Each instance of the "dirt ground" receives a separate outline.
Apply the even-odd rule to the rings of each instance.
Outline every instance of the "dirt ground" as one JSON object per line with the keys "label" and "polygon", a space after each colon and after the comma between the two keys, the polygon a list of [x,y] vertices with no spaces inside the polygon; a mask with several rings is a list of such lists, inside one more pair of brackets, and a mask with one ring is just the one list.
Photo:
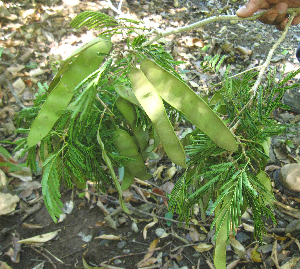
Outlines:
{"label": "dirt ground", "polygon": [[[213,249],[203,252],[196,251],[193,247],[203,243],[211,246],[213,231],[209,231],[210,220],[196,231],[179,226],[175,215],[173,224],[165,219],[166,208],[161,198],[155,199],[149,195],[146,202],[138,195],[140,187],[150,193],[156,187],[160,188],[164,184],[163,176],[160,180],[150,182],[151,187],[145,187],[136,183],[137,187],[133,191],[135,199],[130,200],[132,215],[128,216],[118,210],[115,194],[103,194],[98,197],[94,188],[89,188],[94,193],[85,193],[81,190],[62,190],[62,200],[67,207],[73,204],[65,219],[59,223],[53,222],[42,201],[40,188],[32,189],[21,200],[13,214],[0,216],[0,261],[7,263],[8,267],[1,263],[0,268],[28,269],[35,268],[137,268],[138,263],[145,257],[149,249],[155,245],[154,261],[146,268],[212,268]],[[9,90],[8,82],[20,89],[17,93],[22,103],[29,107],[38,89],[37,83],[50,83],[56,62],[61,60],[68,53],[95,35],[95,31],[73,30],[68,25],[72,17],[84,10],[101,10],[112,15],[104,1],[80,1],[75,5],[68,5],[68,1],[29,1],[23,0],[16,4],[11,1],[3,1],[10,15],[6,13],[0,17],[0,47],[5,48],[0,59],[0,97],[1,101],[0,140],[14,141],[19,137],[14,131],[13,117],[20,107]],[[211,53],[225,51],[232,56],[231,65],[239,72],[262,63],[268,51],[280,34],[274,27],[264,25],[259,22],[245,22],[241,23],[219,22],[200,29],[168,38],[166,45],[177,59],[187,61],[186,68],[190,70],[188,77],[198,85],[195,90],[206,93],[209,89],[209,82],[215,78],[203,77],[198,70],[201,56],[201,46],[197,45],[200,40],[210,45]],[[155,26],[164,29],[186,25],[215,14],[233,14],[239,5],[229,6],[230,1],[209,1],[181,0],[176,8],[173,1],[159,1],[129,0],[123,3],[124,12],[134,15],[138,19],[147,20]],[[293,27],[273,58],[272,65],[281,68],[284,64],[288,71],[297,68],[298,62],[295,56],[295,51],[300,39],[300,27]],[[279,227],[269,227],[271,234],[276,234],[281,255],[278,259],[283,263],[293,257],[299,257],[299,251],[296,240],[290,246],[284,230],[288,216],[278,213]],[[262,254],[263,262],[255,262],[249,255],[249,259],[241,260],[232,268],[275,268],[270,259],[270,251]],[[23,239],[58,231],[54,238],[42,244],[17,244],[18,239]],[[253,250],[253,233],[241,227],[239,231],[246,238],[242,243],[248,251]],[[278,191],[276,196],[280,202],[299,208],[299,200],[283,196]],[[229,247],[227,254],[228,264],[238,259],[236,253]],[[3,191],[9,192],[21,181],[8,175],[11,180],[9,188]],[[99,204],[104,204],[109,213],[119,212],[109,220]],[[118,240],[96,238],[103,235],[117,235]],[[147,228],[147,236],[144,240],[143,230],[150,222],[153,226]],[[273,248],[272,241],[265,237],[266,246]],[[166,237],[158,239],[158,231],[166,233]],[[15,82],[21,77],[25,85]],[[7,149],[12,152],[12,147],[2,143]],[[280,160],[276,159],[273,164],[280,165]],[[33,179],[40,183],[40,175]],[[193,240],[195,235],[200,240]],[[8,70],[11,66],[18,68]],[[166,162],[168,169],[171,164]],[[154,214],[161,218],[156,219]]]}

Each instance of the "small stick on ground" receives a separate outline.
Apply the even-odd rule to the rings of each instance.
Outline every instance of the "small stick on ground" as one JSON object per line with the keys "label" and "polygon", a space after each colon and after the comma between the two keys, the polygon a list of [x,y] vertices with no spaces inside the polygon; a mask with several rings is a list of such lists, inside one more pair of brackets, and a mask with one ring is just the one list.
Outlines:
{"label": "small stick on ground", "polygon": [[62,257],[60,258],[63,259],[70,256],[75,254],[79,252],[81,252],[88,248],[89,246],[88,244],[86,247],[79,249],[69,254]]}
{"label": "small stick on ground", "polygon": [[275,265],[277,269],[281,269],[280,268],[278,261],[277,244],[277,240],[275,240],[273,244],[272,255],[271,253],[271,258]]}
{"label": "small stick on ground", "polygon": [[12,85],[9,81],[8,83],[9,89],[12,94],[14,97],[16,101],[17,105],[18,105],[23,109],[27,108],[26,107],[21,101],[19,98]]}
{"label": "small stick on ground", "polygon": [[105,207],[101,201],[100,198],[98,198],[97,205],[103,212],[105,216],[108,216],[110,213]]}
{"label": "small stick on ground", "polygon": [[45,251],[49,254],[57,261],[60,263],[64,264],[65,263],[58,258],[45,248],[44,247],[44,251]]}
{"label": "small stick on ground", "polygon": [[210,269],[215,269],[215,267],[212,262],[208,259],[206,259],[206,262]]}
{"label": "small stick on ground", "polygon": [[127,257],[133,256],[140,255],[148,254],[150,252],[154,252],[158,250],[160,250],[164,248],[170,244],[172,243],[171,242],[167,243],[165,246],[157,248],[156,248],[150,251],[146,251],[137,253],[132,253],[125,255],[116,256],[107,261],[102,262],[100,265],[101,266],[106,266],[106,263],[111,263],[113,260],[122,258]]}
{"label": "small stick on ground", "polygon": [[137,185],[132,184],[132,186],[135,190],[142,198],[146,203],[147,201],[147,200],[143,193],[142,193],[141,189],[136,186]]}
{"label": "small stick on ground", "polygon": [[32,246],[30,248],[34,250],[34,251],[38,253],[48,260],[53,267],[55,269],[57,269],[56,265],[55,265],[51,259],[46,255],[36,249]]}

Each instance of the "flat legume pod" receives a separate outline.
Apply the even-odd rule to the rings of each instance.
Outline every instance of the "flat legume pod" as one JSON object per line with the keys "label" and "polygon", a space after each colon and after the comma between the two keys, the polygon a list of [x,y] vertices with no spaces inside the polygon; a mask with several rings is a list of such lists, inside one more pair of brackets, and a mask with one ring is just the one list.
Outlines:
{"label": "flat legume pod", "polygon": [[136,98],[132,89],[126,86],[122,85],[118,85],[114,86],[115,89],[118,94],[125,99],[138,106],[141,107],[137,99]]}
{"label": "flat legume pod", "polygon": [[84,50],[66,67],[64,67],[65,71],[61,78],[55,87],[51,92],[42,107],[38,115],[32,124],[27,140],[28,146],[29,147],[35,146],[40,141],[49,133],[55,123],[60,118],[58,112],[64,109],[66,109],[73,96],[74,90],[77,85],[91,73],[97,69],[103,60],[103,56],[98,56],[97,53],[109,53],[112,43],[106,40],[98,39],[98,42]]}
{"label": "flat legume pod", "polygon": [[[62,76],[69,67],[70,63],[75,60],[77,55],[78,55],[90,47],[94,45],[103,40],[102,38],[96,38],[94,39],[80,47],[73,52],[65,59],[54,78],[52,80],[49,86],[48,92],[50,93],[56,86]],[[107,43],[108,42],[111,40],[107,39]]]}
{"label": "flat legume pod", "polygon": [[130,135],[124,130],[120,129],[117,129],[115,133],[114,139],[114,143],[118,150],[121,156],[123,156],[134,159],[134,160],[127,163],[126,162],[126,167],[132,175],[137,177],[142,180],[147,180],[151,178],[151,174],[148,174],[147,171],[144,161],[138,150],[137,146]]}
{"label": "flat legume pod", "polygon": [[151,60],[145,58],[141,63],[141,69],[142,71],[161,97],[172,106],[183,113],[189,121],[211,138],[218,146],[230,151],[237,151],[237,145],[234,136],[224,123],[198,95],[184,83],[177,78],[172,74]]}
{"label": "flat legume pod", "polygon": [[124,172],[124,176],[122,182],[121,189],[124,190],[128,189],[132,184],[134,181],[134,177],[130,172],[128,168],[129,167],[125,167]]}
{"label": "flat legume pod", "polygon": [[172,162],[182,167],[186,168],[186,158],[185,153],[181,144],[170,122],[165,110],[162,99],[160,97],[153,86],[146,77],[140,69],[131,66],[129,75],[132,85],[133,89],[138,100],[141,105],[153,123],[156,129],[166,153]]}
{"label": "flat legume pod", "polygon": [[138,126],[137,121],[137,116],[136,112],[135,107],[132,103],[125,99],[121,97],[120,97],[116,100],[116,104],[118,108],[126,119],[136,140],[136,142],[139,148],[140,152],[144,159],[144,161],[148,154],[146,154],[145,150],[148,145],[149,139],[149,135],[147,130],[143,130],[143,127],[139,124]]}

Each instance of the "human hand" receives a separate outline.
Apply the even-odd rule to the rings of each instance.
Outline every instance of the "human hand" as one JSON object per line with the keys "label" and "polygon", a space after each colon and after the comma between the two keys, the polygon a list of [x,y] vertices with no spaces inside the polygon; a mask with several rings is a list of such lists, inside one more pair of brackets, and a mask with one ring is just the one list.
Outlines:
{"label": "human hand", "polygon": [[[300,7],[300,0],[248,0],[248,2],[236,12],[237,16],[242,17],[248,17],[252,16],[255,12],[268,9],[265,14],[258,19],[263,23],[268,24],[275,25],[278,30],[283,30],[288,22],[288,18],[286,17],[287,13],[286,12],[288,8]],[[297,15],[293,20],[292,25],[296,25],[300,23],[300,15]]]}

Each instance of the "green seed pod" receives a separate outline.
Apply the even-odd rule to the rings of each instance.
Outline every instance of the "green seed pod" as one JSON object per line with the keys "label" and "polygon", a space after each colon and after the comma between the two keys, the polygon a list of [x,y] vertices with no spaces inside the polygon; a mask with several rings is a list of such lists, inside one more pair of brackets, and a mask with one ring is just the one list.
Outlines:
{"label": "green seed pod", "polygon": [[146,77],[141,70],[137,68],[131,67],[129,76],[132,84],[133,90],[139,102],[153,123],[156,129],[166,153],[172,162],[185,168],[187,167],[186,162],[186,158],[184,150],[170,122],[165,110],[162,99],[160,97],[153,86]]}
{"label": "green seed pod", "polygon": [[134,160],[127,163],[125,168],[128,168],[130,174],[142,180],[147,180],[151,178],[151,174],[148,174],[145,166],[144,161],[138,150],[137,146],[132,138],[126,131],[121,129],[117,129],[115,133],[114,139],[114,143],[118,150],[121,156],[125,156],[126,157],[131,158]]}
{"label": "green seed pod", "polygon": [[146,154],[145,150],[148,145],[149,137],[148,131],[147,130],[143,130],[142,126],[138,125],[137,124],[137,117],[135,107],[132,103],[121,97],[120,97],[116,100],[116,104],[118,108],[126,119],[136,140],[140,152],[145,160],[147,154]]}
{"label": "green seed pod", "polygon": [[[58,73],[61,76],[56,76],[50,89],[54,88],[50,93],[47,99],[43,105],[38,115],[32,124],[27,140],[28,147],[34,146],[40,141],[49,133],[53,126],[60,117],[58,113],[60,111],[66,109],[73,96],[74,89],[84,78],[97,69],[103,60],[104,56],[99,56],[96,54],[100,52],[107,54],[111,48],[111,42],[98,38],[90,42],[93,45],[89,46],[88,44],[82,49],[74,55],[68,58],[66,62]],[[80,54],[76,57],[75,57],[78,53]]]}
{"label": "green seed pod", "polygon": [[189,121],[211,138],[218,146],[230,151],[237,151],[237,145],[234,136],[224,123],[198,95],[184,83],[177,78],[172,74],[151,60],[147,59],[143,59],[141,63],[141,69],[149,81],[153,86],[161,97],[172,106],[183,113]]}

